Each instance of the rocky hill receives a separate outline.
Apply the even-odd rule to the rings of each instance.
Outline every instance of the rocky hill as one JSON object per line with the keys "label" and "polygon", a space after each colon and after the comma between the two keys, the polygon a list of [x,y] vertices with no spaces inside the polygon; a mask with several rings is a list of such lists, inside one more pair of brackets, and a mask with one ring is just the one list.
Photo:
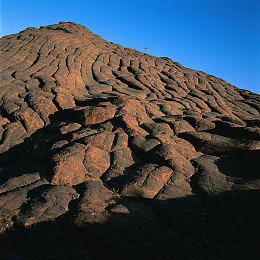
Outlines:
{"label": "rocky hill", "polygon": [[0,65],[0,235],[0,259],[256,259],[259,231],[260,119],[260,96],[249,91],[240,89],[221,79],[200,71],[186,68],[166,57],[157,57],[104,40],[83,26],[68,21],[53,25],[27,29],[17,34],[5,36],[0,39],[1,60]]}

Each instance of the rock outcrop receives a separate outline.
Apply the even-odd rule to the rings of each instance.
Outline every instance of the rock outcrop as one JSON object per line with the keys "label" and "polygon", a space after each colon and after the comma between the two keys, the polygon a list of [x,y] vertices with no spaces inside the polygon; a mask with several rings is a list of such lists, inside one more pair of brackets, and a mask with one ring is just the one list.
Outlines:
{"label": "rock outcrop", "polygon": [[260,187],[260,95],[240,89],[221,79],[200,71],[186,68],[166,57],[157,57],[104,40],[79,24],[67,21],[59,24],[27,29],[19,33],[2,37],[0,41],[1,58],[0,73],[0,259],[100,259],[104,257],[114,259],[256,259],[258,246]]}

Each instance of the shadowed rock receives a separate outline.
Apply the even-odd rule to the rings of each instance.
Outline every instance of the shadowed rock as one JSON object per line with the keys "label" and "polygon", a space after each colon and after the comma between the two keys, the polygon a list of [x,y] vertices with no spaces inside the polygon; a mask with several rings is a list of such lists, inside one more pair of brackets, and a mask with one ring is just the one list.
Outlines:
{"label": "shadowed rock", "polygon": [[259,210],[260,112],[260,96],[249,91],[240,89],[221,79],[201,71],[186,68],[177,62],[165,57],[157,57],[104,40],[83,26],[70,22],[63,22],[59,24],[27,29],[17,34],[5,36],[0,39],[1,58],[0,65],[0,259],[73,259],[256,259],[257,244],[256,239],[260,216]]}

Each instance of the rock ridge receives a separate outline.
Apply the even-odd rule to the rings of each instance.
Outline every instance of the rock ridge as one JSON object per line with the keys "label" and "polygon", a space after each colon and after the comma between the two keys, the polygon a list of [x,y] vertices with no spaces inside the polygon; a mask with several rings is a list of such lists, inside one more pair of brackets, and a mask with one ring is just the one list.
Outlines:
{"label": "rock ridge", "polygon": [[[84,26],[71,22],[61,22],[54,25],[27,28],[19,33],[5,36],[0,39],[0,210],[1,248],[0,257],[4,259],[32,259],[38,257],[57,259],[102,259],[107,255],[120,259],[190,259],[237,259],[254,259],[257,254],[257,233],[260,215],[259,208],[260,112],[260,95],[236,87],[221,79],[201,71],[189,69],[166,57],[157,57],[104,40]],[[34,241],[35,235],[40,243]]]}

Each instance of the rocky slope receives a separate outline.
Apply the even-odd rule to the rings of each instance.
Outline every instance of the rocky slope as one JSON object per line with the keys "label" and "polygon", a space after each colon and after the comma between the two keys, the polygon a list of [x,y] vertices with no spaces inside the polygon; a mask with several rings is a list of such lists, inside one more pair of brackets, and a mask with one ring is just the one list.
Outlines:
{"label": "rocky slope", "polygon": [[166,57],[156,57],[103,40],[83,26],[69,22],[27,29],[19,33],[2,37],[0,41],[1,58],[0,65],[0,214],[0,259],[135,259],[255,259],[257,253],[259,224],[260,103],[260,95],[233,86],[225,81],[203,72],[186,68]]}

